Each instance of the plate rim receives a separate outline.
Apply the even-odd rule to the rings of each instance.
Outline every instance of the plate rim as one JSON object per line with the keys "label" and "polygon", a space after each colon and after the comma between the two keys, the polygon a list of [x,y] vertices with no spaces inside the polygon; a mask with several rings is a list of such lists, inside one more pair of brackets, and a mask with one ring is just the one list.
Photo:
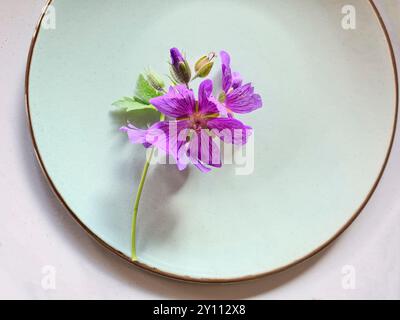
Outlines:
{"label": "plate rim", "polygon": [[350,226],[363,210],[373,195],[383,175],[390,157],[397,128],[397,122],[399,107],[399,77],[396,59],[392,41],[385,23],[376,5],[373,0],[368,0],[383,32],[386,40],[393,68],[395,88],[395,112],[392,133],[388,149],[383,164],[379,173],[367,196],[355,212],[345,224],[330,238],[306,255],[278,268],[265,272],[230,278],[220,278],[198,277],[187,276],[161,270],[157,268],[138,261],[133,261],[123,253],[107,243],[85,225],[68,205],[65,201],[55,185],[47,171],[46,167],[40,153],[33,128],[32,123],[29,101],[29,84],[31,64],[35,47],[39,33],[41,24],[49,6],[52,4],[53,0],[48,0],[47,4],[43,7],[41,15],[35,27],[30,45],[26,63],[25,78],[25,109],[28,126],[34,150],[35,156],[39,164],[40,169],[51,189],[56,197],[77,223],[99,244],[121,258],[128,263],[137,267],[142,270],[164,277],[185,282],[200,283],[234,283],[258,279],[284,271],[306,261],[321,252],[331,244]]}

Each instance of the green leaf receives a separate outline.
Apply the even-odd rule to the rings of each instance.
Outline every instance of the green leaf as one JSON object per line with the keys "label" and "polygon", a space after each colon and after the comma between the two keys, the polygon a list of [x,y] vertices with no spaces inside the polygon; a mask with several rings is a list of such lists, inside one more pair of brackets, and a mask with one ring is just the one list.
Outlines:
{"label": "green leaf", "polygon": [[136,90],[136,94],[137,98],[146,103],[149,103],[149,100],[155,97],[161,96],[162,94],[151,86],[151,85],[146,79],[144,75],[140,74],[137,83]]}
{"label": "green leaf", "polygon": [[138,97],[134,96],[133,99],[137,102],[148,105],[151,103],[144,101]]}
{"label": "green leaf", "polygon": [[113,106],[115,106],[118,108],[127,112],[148,109],[155,110],[155,107],[149,104],[142,103],[140,100],[133,98],[129,97],[125,97],[113,103]]}

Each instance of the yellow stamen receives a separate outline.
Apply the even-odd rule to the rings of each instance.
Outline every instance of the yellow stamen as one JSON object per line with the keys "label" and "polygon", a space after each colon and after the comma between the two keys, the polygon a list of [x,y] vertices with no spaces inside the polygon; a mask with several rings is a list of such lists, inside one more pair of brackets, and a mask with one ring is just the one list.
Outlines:
{"label": "yellow stamen", "polygon": [[216,118],[220,115],[217,113],[213,113],[215,114],[209,114],[203,116],[206,118]]}

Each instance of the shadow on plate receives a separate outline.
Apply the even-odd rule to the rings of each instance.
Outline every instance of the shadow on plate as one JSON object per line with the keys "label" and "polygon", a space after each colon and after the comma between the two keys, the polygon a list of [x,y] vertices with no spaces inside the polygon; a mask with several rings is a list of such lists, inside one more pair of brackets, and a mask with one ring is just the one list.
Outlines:
{"label": "shadow on plate", "polygon": [[[26,130],[19,130],[20,137],[19,141],[24,141],[20,145],[22,151],[27,179],[27,183],[32,184],[32,189],[42,206],[42,210],[49,220],[54,223],[70,245],[74,247],[74,251],[84,259],[88,261],[96,268],[118,279],[122,283],[141,288],[144,291],[158,294],[162,297],[174,299],[242,299],[254,297],[272,290],[289,282],[302,274],[312,267],[324,254],[325,250],[302,263],[283,272],[258,279],[250,281],[231,284],[202,284],[181,282],[165,278],[143,271],[123,260],[96,243],[71,217],[50,188],[35,157],[26,123],[26,115],[23,108],[21,108],[20,117],[21,123]],[[183,175],[183,181],[188,177]],[[146,246],[145,242],[140,246]],[[119,122],[122,120],[117,118]]]}

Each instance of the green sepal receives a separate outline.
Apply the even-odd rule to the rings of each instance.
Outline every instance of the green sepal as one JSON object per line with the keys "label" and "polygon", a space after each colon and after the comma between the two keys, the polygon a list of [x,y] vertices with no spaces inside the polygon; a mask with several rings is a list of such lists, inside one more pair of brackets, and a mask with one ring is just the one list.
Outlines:
{"label": "green sepal", "polygon": [[150,104],[149,101],[151,99],[162,95],[162,93],[158,91],[148,82],[143,74],[140,74],[138,79],[137,82],[135,94],[138,99],[145,103]]}

